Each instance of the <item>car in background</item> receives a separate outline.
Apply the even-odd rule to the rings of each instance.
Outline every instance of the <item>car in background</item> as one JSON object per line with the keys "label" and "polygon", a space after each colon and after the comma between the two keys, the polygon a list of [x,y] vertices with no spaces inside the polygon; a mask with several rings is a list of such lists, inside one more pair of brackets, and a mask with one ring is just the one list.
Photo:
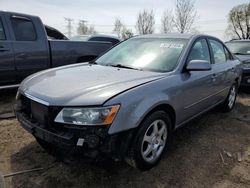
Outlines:
{"label": "car in background", "polygon": [[241,87],[250,91],[250,41],[249,39],[247,40],[232,40],[226,43],[227,46],[230,50],[243,64],[243,72],[242,76]]}
{"label": "car in background", "polygon": [[71,38],[70,39],[70,40],[77,41],[89,41],[104,42],[111,42],[113,46],[114,45],[115,45],[122,41],[118,38],[114,36],[106,35],[97,34],[93,35],[77,35]]}
{"label": "car in background", "polygon": [[214,37],[205,35],[170,34],[166,35],[146,35],[133,37],[117,45],[92,62],[72,65],[56,68],[35,74],[24,80],[19,88],[14,109],[21,126],[32,134],[41,146],[50,151],[60,150],[68,154],[72,152],[80,152],[89,157],[101,157],[108,156],[120,160],[124,160],[131,165],[143,170],[149,169],[158,163],[163,153],[168,150],[167,142],[172,132],[193,119],[219,105],[224,112],[228,112],[233,109],[241,76],[241,64],[220,40]]}

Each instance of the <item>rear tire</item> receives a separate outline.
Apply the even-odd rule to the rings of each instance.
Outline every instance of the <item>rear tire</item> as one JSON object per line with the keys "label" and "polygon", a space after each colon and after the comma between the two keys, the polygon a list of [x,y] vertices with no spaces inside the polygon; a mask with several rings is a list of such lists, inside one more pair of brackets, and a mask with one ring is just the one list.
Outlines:
{"label": "rear tire", "polygon": [[130,165],[144,171],[144,170],[148,170],[155,166],[159,161],[161,159],[162,155],[166,149],[167,140],[170,135],[171,120],[169,116],[166,112],[162,111],[156,111],[148,116],[141,124],[135,138],[133,146],[131,148],[126,161]]}
{"label": "rear tire", "polygon": [[237,83],[234,83],[231,87],[229,91],[228,95],[224,103],[222,104],[221,109],[224,112],[229,112],[234,108],[237,96],[238,90]]}

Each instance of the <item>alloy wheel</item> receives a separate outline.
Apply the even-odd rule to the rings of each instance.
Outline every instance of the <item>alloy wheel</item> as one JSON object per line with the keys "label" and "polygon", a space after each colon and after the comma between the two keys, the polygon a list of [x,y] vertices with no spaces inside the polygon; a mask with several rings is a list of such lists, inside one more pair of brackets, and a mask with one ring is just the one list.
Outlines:
{"label": "alloy wheel", "polygon": [[143,139],[141,148],[141,152],[143,159],[149,163],[154,163],[160,156],[163,151],[166,144],[167,136],[168,132],[166,123],[162,120],[155,120],[148,128],[145,133]]}

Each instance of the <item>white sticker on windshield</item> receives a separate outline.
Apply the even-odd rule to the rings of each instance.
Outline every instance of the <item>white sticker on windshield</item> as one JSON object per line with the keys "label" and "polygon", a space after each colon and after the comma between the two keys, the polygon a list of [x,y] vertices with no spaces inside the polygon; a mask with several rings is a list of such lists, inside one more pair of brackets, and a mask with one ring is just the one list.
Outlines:
{"label": "white sticker on windshield", "polygon": [[183,44],[173,43],[161,43],[160,48],[175,48],[180,49],[178,48],[183,48],[184,45]]}

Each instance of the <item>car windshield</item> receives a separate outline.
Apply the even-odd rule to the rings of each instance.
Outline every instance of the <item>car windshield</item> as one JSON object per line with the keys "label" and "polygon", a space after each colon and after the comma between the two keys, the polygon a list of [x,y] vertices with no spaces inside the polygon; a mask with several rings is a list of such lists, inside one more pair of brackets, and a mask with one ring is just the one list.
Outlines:
{"label": "car windshield", "polygon": [[226,44],[231,51],[231,52],[235,54],[250,55],[250,41],[244,41],[240,42],[230,42]]}
{"label": "car windshield", "polygon": [[180,55],[183,49],[187,42],[187,39],[160,38],[133,38],[124,42],[113,48],[96,60],[97,65],[98,64],[110,66],[115,66],[123,68],[127,68],[147,70],[151,71],[164,72],[172,71],[176,66]]}

